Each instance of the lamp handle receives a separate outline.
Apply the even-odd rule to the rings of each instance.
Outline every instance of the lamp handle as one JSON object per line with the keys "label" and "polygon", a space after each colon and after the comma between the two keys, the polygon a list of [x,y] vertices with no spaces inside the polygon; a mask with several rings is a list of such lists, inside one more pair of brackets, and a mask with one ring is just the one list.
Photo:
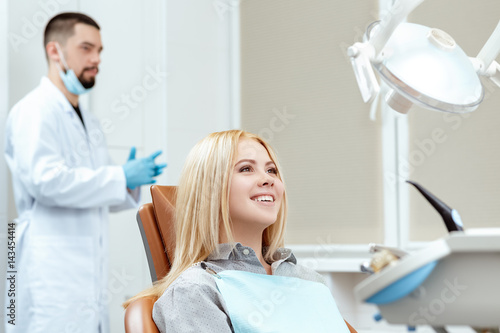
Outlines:
{"label": "lamp handle", "polygon": [[484,64],[483,71],[486,71],[490,66],[499,54],[500,52],[500,20],[492,34],[478,54],[477,58]]}
{"label": "lamp handle", "polygon": [[490,68],[493,67],[494,69],[494,73],[490,76],[490,80],[495,83],[499,88],[500,86],[500,65],[498,62],[494,61],[493,62],[491,66],[490,64]]}
{"label": "lamp handle", "polygon": [[399,24],[405,20],[409,13],[425,0],[397,0],[391,8],[388,14],[383,18],[378,26],[378,30],[374,32],[374,36],[370,38],[369,43],[373,45],[375,52],[375,59],[377,57]]}

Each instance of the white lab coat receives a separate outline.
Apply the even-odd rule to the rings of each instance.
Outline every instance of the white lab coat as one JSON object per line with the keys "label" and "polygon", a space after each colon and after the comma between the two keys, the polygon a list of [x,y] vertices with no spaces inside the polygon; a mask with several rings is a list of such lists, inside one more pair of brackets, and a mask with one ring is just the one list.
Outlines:
{"label": "white lab coat", "polygon": [[97,118],[85,110],[81,110],[85,125],[85,129],[74,110],[62,92],[45,76],[39,86],[14,106],[7,119],[5,156],[12,175],[15,200],[19,215],[16,230],[16,259],[17,271],[16,304],[16,326],[6,324],[8,332],[22,332],[39,333],[56,332],[89,333],[109,331],[108,312],[107,307],[113,295],[107,287],[108,248],[108,211],[136,207],[139,199],[139,189],[129,194],[126,189],[126,180],[122,167],[111,164],[104,136]]}

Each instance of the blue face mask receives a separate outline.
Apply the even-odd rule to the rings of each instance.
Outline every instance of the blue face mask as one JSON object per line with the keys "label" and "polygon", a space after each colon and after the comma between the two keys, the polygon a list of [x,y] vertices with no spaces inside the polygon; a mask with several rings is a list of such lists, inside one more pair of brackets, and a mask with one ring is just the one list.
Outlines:
{"label": "blue face mask", "polygon": [[55,44],[59,55],[64,66],[64,71],[58,64],[59,70],[60,68],[59,74],[67,90],[71,93],[76,95],[80,95],[89,92],[90,90],[83,87],[82,83],[79,80],[73,70],[69,68],[65,60],[62,52],[58,44]]}

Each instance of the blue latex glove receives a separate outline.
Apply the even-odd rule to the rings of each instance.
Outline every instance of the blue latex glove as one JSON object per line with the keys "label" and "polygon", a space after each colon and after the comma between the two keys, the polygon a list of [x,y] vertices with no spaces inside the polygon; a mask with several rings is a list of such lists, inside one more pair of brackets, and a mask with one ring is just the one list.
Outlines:
{"label": "blue latex glove", "polygon": [[160,150],[153,153],[148,157],[137,159],[135,157],[136,152],[136,148],[132,146],[129,156],[128,160],[122,167],[124,171],[126,180],[126,184],[129,189],[134,189],[139,186],[148,184],[152,184],[157,181],[153,178],[160,175],[163,171],[167,164],[155,164],[155,158],[159,156],[163,152]]}

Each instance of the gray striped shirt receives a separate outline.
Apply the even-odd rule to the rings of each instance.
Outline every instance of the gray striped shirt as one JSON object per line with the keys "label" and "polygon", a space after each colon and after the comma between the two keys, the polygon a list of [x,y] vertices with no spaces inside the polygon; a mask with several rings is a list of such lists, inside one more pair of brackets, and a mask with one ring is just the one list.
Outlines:
{"label": "gray striped shirt", "polygon": [[[213,276],[198,265],[195,265],[184,272],[172,283],[154,305],[153,318],[161,333],[186,332],[198,333],[203,332],[229,333],[233,331],[227,308],[223,298],[218,290]],[[205,261],[208,267],[217,272],[225,270],[238,270],[261,274],[267,274],[252,248],[237,243],[233,251],[231,244],[220,244],[217,251],[211,254]],[[274,261],[271,266],[273,275],[301,278],[307,280],[324,283],[323,277],[315,271],[298,264],[290,249],[280,248],[273,255]]]}

